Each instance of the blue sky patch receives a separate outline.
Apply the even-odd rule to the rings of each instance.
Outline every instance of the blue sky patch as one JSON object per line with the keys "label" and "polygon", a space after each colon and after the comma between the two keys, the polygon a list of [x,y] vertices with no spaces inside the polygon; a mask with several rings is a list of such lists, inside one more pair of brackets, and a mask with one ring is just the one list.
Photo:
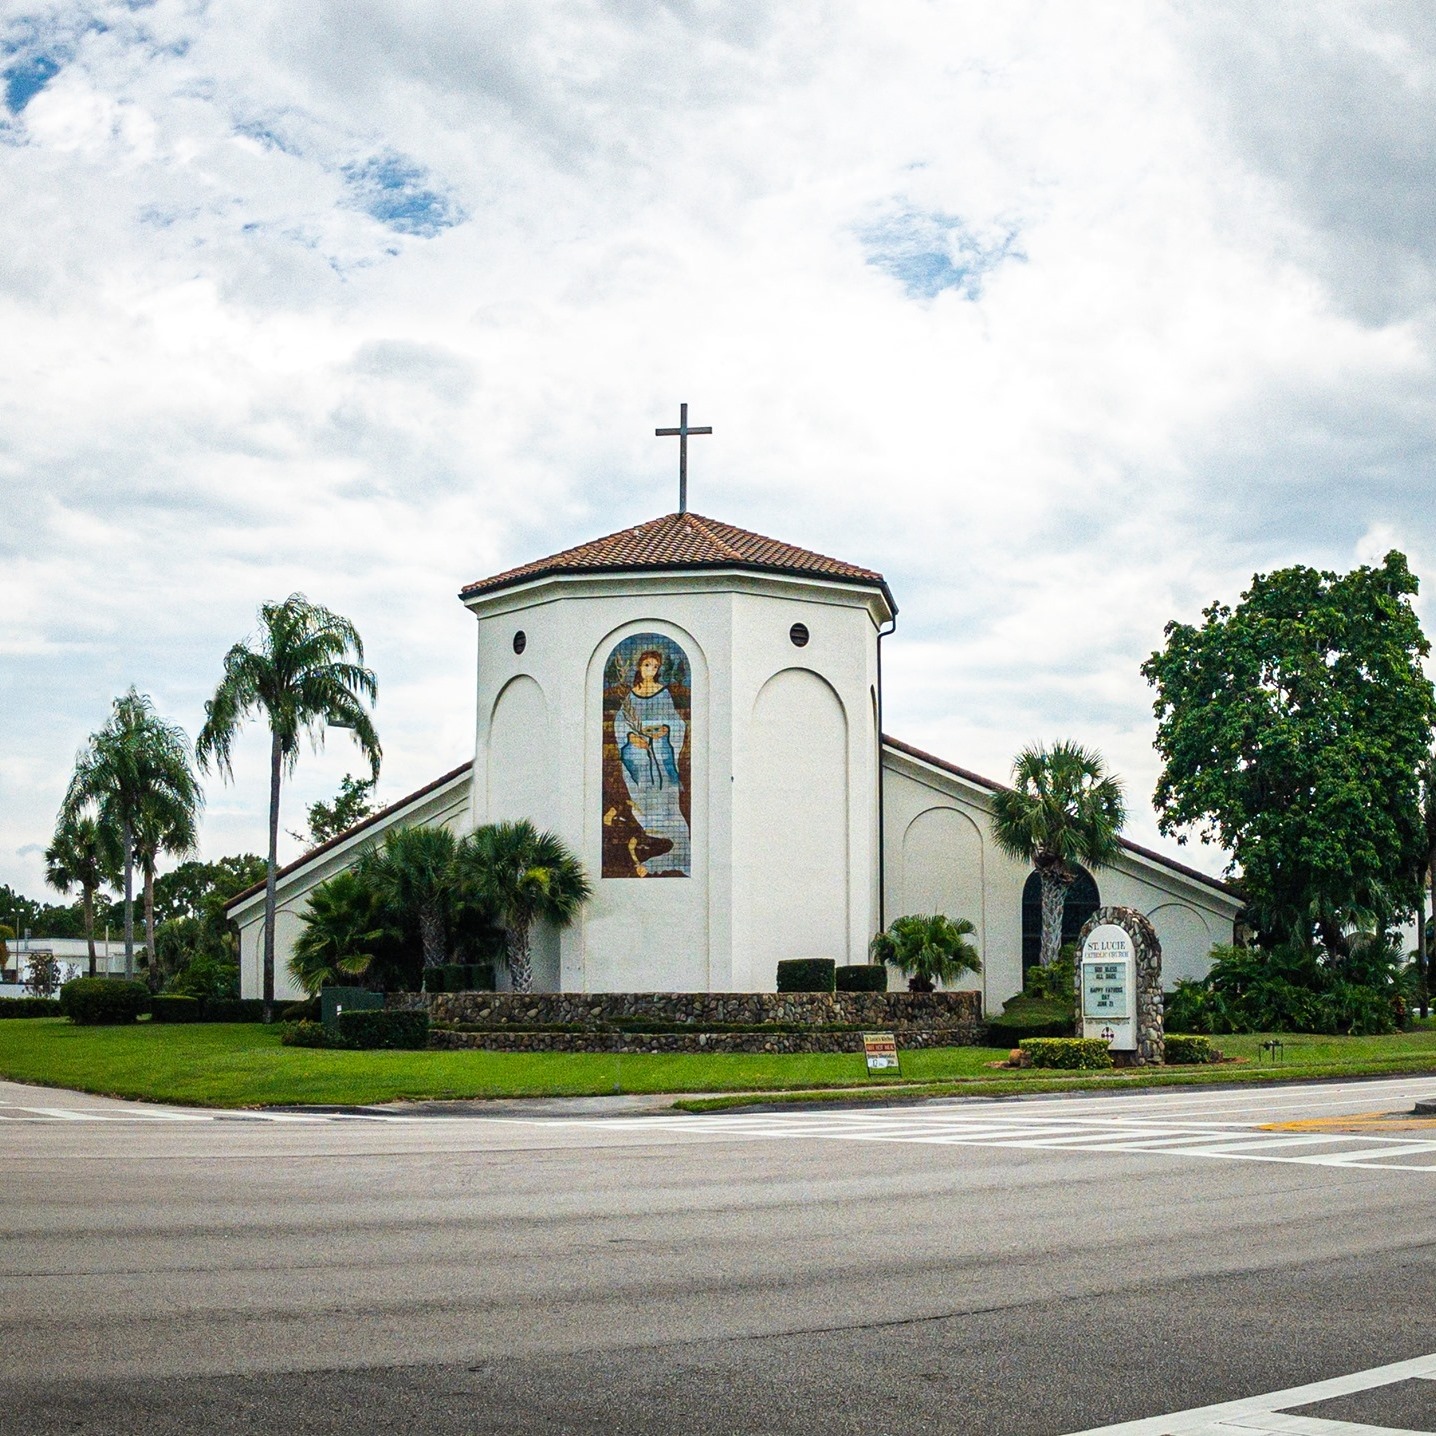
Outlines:
{"label": "blue sky patch", "polygon": [[931,299],[946,290],[954,290],[973,302],[980,298],[985,277],[1007,260],[1026,260],[1017,244],[1017,229],[994,229],[980,235],[958,216],[904,208],[877,221],[858,233],[870,264],[900,281],[910,298]]}
{"label": "blue sky patch", "polygon": [[28,104],[61,69],[61,62],[53,57],[43,53],[34,53],[16,59],[3,70],[6,108],[13,114],[20,114]]}
{"label": "blue sky patch", "polygon": [[397,155],[387,154],[345,166],[342,172],[350,188],[355,206],[392,230],[422,237],[432,237],[447,228],[461,223],[467,216],[453,199],[430,185],[428,172],[416,164]]}

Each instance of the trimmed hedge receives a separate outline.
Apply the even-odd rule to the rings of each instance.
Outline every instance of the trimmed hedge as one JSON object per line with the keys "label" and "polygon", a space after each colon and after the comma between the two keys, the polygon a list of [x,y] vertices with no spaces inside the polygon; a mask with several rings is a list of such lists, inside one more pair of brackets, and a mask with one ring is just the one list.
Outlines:
{"label": "trimmed hedge", "polygon": [[834,992],[836,964],[832,959],[812,958],[782,960],[777,963],[777,992]]}
{"label": "trimmed hedge", "polygon": [[1097,1039],[1064,1037],[1066,1038],[1028,1038],[1017,1045],[1033,1067],[1073,1070],[1099,1070],[1112,1068],[1114,1064],[1107,1042]]}
{"label": "trimmed hedge", "polygon": [[149,990],[143,982],[87,977],[72,980],[62,987],[59,1001],[61,1013],[80,1025],[99,1025],[132,1023],[149,1008],[150,1000]]}
{"label": "trimmed hedge", "polygon": [[429,1021],[427,1012],[354,1009],[342,1011],[338,1017],[336,1032],[319,1022],[305,1020],[286,1025],[281,1037],[282,1045],[343,1050],[423,1050],[427,1045]]}
{"label": "trimmed hedge", "polygon": [[156,995],[150,999],[151,1022],[160,1023],[196,1023],[206,1020],[204,1000],[192,996],[176,995]]}
{"label": "trimmed hedge", "polygon": [[1187,1065],[1213,1063],[1221,1061],[1222,1055],[1207,1036],[1178,1034],[1165,1036],[1165,1062],[1170,1065]]}
{"label": "trimmed hedge", "polygon": [[430,1017],[425,1011],[346,1010],[338,1016],[338,1037],[344,1046],[363,1050],[386,1049],[423,1050],[427,1044]]}
{"label": "trimmed hedge", "polygon": [[263,1022],[263,999],[221,998],[209,998],[204,1000],[203,1020],[207,1022],[241,1023]]}
{"label": "trimmed hedge", "polygon": [[850,965],[840,965],[835,968],[835,990],[841,992],[886,992],[888,987],[888,973],[885,965],[873,963]]}
{"label": "trimmed hedge", "polygon": [[[318,1022],[321,1017],[321,1002],[318,995],[289,1005],[279,1010],[277,1015],[283,1022]],[[262,1021],[262,999],[259,1003]]]}
{"label": "trimmed hedge", "polygon": [[57,998],[30,997],[0,999],[0,1019],[36,1018],[58,1016],[61,1012],[61,1004]]}

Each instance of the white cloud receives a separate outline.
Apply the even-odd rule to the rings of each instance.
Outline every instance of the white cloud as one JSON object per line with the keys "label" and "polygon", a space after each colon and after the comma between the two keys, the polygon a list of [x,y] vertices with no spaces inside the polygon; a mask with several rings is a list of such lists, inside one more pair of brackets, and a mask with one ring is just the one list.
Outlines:
{"label": "white cloud", "polygon": [[[131,681],[194,731],[226,645],[250,630],[257,603],[298,589],[357,620],[382,680],[383,794],[394,796],[464,757],[471,742],[472,632],[453,594],[464,581],[672,507],[672,454],[650,435],[683,398],[718,432],[694,451],[695,507],[886,571],[904,611],[886,654],[891,731],[998,777],[1021,742],[1070,733],[1105,749],[1141,802],[1156,780],[1148,694],[1136,670],[1168,620],[1239,592],[1253,571],[1295,561],[1342,568],[1392,534],[1415,558],[1432,553],[1429,154],[1433,36],[1419,6],[1141,7],[897,3],[874,10],[810,2],[771,11],[711,3],[360,3],[30,6],[0,33],[21,90],[0,134],[5,192],[25,198],[0,212],[0,851],[43,841],[76,747]],[[212,787],[204,843],[214,853],[262,843],[263,766],[256,736],[231,789]],[[356,761],[334,745],[299,768],[288,823]],[[0,860],[0,878],[40,891],[34,856]]]}

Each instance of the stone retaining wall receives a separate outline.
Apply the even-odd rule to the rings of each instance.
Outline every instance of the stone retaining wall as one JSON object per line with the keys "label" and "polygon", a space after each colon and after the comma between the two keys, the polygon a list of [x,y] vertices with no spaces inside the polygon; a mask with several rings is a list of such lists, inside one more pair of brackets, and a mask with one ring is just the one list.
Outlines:
{"label": "stone retaining wall", "polygon": [[[861,1053],[861,1034],[856,1032],[742,1033],[722,1032],[644,1033],[604,1030],[576,1033],[534,1032],[512,1029],[473,1031],[431,1028],[428,1044],[431,1050],[484,1050],[488,1051],[634,1054],[645,1053],[786,1054]],[[899,1050],[972,1044],[973,1039],[954,1027],[937,1030],[900,1029],[896,1034]]]}
{"label": "stone retaining wall", "polygon": [[982,1031],[981,995],[975,992],[907,993],[527,993],[391,993],[386,1000],[389,1008],[427,1010],[434,1025],[478,1025],[498,1031],[542,1025],[581,1024],[599,1030],[624,1019],[680,1024],[700,1030],[710,1024],[835,1024],[896,1031],[941,1031],[949,1045],[976,1042]]}

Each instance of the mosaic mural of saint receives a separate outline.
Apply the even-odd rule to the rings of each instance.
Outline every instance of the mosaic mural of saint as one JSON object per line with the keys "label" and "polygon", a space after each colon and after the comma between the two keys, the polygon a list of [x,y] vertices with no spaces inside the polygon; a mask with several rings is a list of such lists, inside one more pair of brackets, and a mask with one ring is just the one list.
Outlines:
{"label": "mosaic mural of saint", "polygon": [[689,777],[690,769],[691,707],[690,671],[687,657],[676,643],[661,634],[636,634],[620,642],[609,655],[604,672],[603,797],[603,877],[687,877],[691,870]]}

